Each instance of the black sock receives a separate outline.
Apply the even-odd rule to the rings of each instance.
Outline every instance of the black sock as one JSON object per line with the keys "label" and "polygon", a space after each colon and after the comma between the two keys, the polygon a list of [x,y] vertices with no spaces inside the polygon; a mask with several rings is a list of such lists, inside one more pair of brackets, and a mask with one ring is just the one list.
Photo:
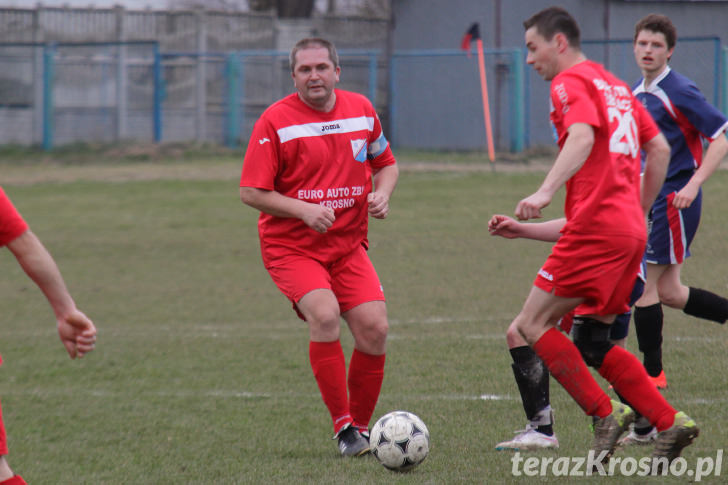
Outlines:
{"label": "black sock", "polygon": [[[532,349],[528,345],[509,349],[514,362],[512,367],[527,419],[531,422],[543,410],[550,406],[549,393],[549,373],[545,365]],[[547,425],[539,425],[536,430],[549,435],[553,434],[552,422]]]}
{"label": "black sock", "polygon": [[548,436],[553,436],[554,433],[553,428],[553,422],[552,424],[544,425],[540,425],[536,428],[536,432],[537,431]]}
{"label": "black sock", "polygon": [[662,342],[663,314],[661,303],[657,303],[646,307],[635,307],[634,314],[635,331],[637,336],[639,349],[643,354],[643,364],[649,376],[654,377],[659,376],[663,369],[662,362],[661,346]]}
{"label": "black sock", "polygon": [[728,300],[711,292],[702,289],[690,287],[688,299],[684,308],[683,312],[689,315],[717,322],[723,324],[728,320]]}

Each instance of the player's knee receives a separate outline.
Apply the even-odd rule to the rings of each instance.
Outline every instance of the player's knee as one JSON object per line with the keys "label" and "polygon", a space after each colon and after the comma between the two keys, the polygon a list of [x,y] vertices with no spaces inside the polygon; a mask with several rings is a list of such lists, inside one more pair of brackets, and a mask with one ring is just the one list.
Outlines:
{"label": "player's knee", "polygon": [[320,329],[321,331],[330,332],[340,327],[340,315],[336,308],[317,307],[309,310],[306,314],[306,320],[310,326]]}
{"label": "player's knee", "polygon": [[507,343],[510,348],[527,345],[514,322],[507,328],[506,337]]}
{"label": "player's knee", "polygon": [[572,331],[574,343],[579,350],[584,360],[588,365],[598,369],[601,367],[605,356],[613,346],[609,339],[609,334],[610,326],[594,319],[582,317],[575,317]]}
{"label": "player's knee", "polygon": [[662,304],[672,308],[682,309],[686,303],[688,290],[680,285],[670,284],[660,284],[658,288],[659,299]]}

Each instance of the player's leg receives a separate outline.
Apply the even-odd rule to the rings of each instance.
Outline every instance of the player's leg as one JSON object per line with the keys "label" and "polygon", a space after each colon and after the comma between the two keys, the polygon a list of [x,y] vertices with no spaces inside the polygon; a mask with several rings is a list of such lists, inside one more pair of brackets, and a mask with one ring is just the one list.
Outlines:
{"label": "player's leg", "polygon": [[350,409],[354,422],[354,426],[367,438],[369,433],[369,423],[377,403],[383,381],[386,356],[386,338],[388,326],[385,301],[371,301],[359,305],[344,313],[343,315],[353,335],[355,344],[350,361],[348,373],[348,385],[350,400]]}
{"label": "player's leg", "polygon": [[703,289],[687,286],[682,283],[680,277],[682,264],[675,264],[668,267],[661,275],[657,283],[657,288],[660,300],[664,304],[672,308],[679,309],[689,315],[723,324],[728,320],[728,299]]}
{"label": "player's leg", "polygon": [[4,455],[0,457],[0,485],[27,485],[23,478],[18,475],[14,475],[8,464],[6,459]]}
{"label": "player's leg", "polygon": [[525,430],[518,431],[514,438],[496,444],[496,450],[511,450],[515,451],[548,448],[558,448],[558,442],[553,430],[553,413],[550,405],[549,392],[549,372],[545,365],[522,337],[514,325],[510,325],[507,331],[506,338],[510,353],[513,360],[512,368],[528,423]]}
{"label": "player's leg", "polygon": [[[634,414],[628,406],[610,399],[595,380],[588,369],[582,356],[584,350],[580,349],[562,333],[553,326],[560,316],[581,303],[583,299],[558,297],[535,286],[529,295],[522,311],[516,319],[515,324],[520,332],[547,366],[550,372],[586,413],[596,419],[595,436],[593,448],[597,456],[604,460],[608,459],[613,452],[618,438],[631,422]],[[603,324],[607,329],[603,336],[608,338],[608,325]],[[598,346],[599,342],[593,342]]]}
{"label": "player's leg", "polygon": [[388,324],[385,300],[381,284],[364,248],[360,247],[351,253],[332,264],[329,268],[332,289],[340,306],[342,316],[346,321],[354,339],[354,347],[349,365],[347,381],[349,410],[351,414],[351,422],[338,434],[340,451],[345,455],[359,456],[369,451],[368,434],[368,425],[377,403],[383,381]]}
{"label": "player's leg", "polygon": [[386,305],[382,286],[374,268],[364,248],[358,248],[354,252],[336,263],[331,269],[332,285],[341,306],[343,317],[346,321],[354,339],[354,347],[348,370],[348,382],[350,409],[354,421],[354,425],[364,436],[368,436],[368,426],[377,403],[383,380],[386,355],[386,339],[388,332],[388,323]]}
{"label": "player's leg", "polygon": [[309,325],[309,356],[312,369],[323,399],[332,417],[335,436],[353,421],[350,413],[346,383],[346,368],[344,355],[340,342],[340,319],[338,303],[332,291],[324,288],[311,291],[301,298],[296,304],[298,310]]}
{"label": "player's leg", "polygon": [[555,327],[559,319],[579,304],[583,299],[558,297],[535,286],[531,290],[521,311],[512,324],[533,349],[552,374],[588,415],[607,416],[611,411],[610,399],[592,377],[575,345]]}
{"label": "player's leg", "polygon": [[[657,435],[657,431],[647,419],[638,412],[635,412],[635,421],[633,427],[627,435],[618,440],[617,446],[640,445],[645,445],[653,443]],[[625,348],[632,311],[628,311],[617,316],[610,328],[609,338],[612,344]],[[645,284],[639,276],[635,282],[629,304],[632,308],[643,294]],[[621,402],[634,409],[627,399],[617,392],[617,394]]]}
{"label": "player's leg", "polygon": [[15,475],[7,463],[6,456],[8,454],[7,441],[2,416],[2,412],[0,408],[0,485],[26,485],[26,483],[19,475]]}
{"label": "player's leg", "polygon": [[635,304],[634,318],[639,350],[643,353],[643,364],[654,385],[659,388],[666,388],[667,384],[663,369],[662,354],[663,312],[657,285],[663,274],[670,270],[671,264],[647,264],[647,270],[645,288],[642,296]]}
{"label": "player's leg", "polygon": [[338,302],[331,288],[330,276],[327,270],[315,260],[296,255],[282,258],[274,265],[268,268],[269,274],[282,293],[288,297],[299,317],[307,323],[309,328],[309,357],[312,370],[323,400],[332,418],[335,437],[344,429],[350,426],[353,420],[350,413],[346,383],[346,366],[343,351],[339,340],[340,332],[340,310]]}

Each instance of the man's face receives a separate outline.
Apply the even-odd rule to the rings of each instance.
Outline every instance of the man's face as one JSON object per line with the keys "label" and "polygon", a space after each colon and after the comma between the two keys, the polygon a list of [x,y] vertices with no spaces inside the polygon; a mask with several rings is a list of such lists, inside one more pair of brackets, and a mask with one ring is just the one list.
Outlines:
{"label": "man's face", "polygon": [[559,34],[554,35],[551,40],[546,40],[538,31],[536,27],[531,27],[525,33],[525,41],[528,52],[527,57],[527,64],[531,65],[544,80],[549,81],[553,79],[558,73],[558,57],[559,47],[557,38]]}
{"label": "man's face", "polygon": [[674,49],[668,49],[665,34],[642,29],[639,33],[634,43],[634,53],[637,65],[644,74],[659,74],[665,67]]}
{"label": "man's face", "polygon": [[327,104],[331,98],[335,85],[339,80],[340,68],[334,66],[325,47],[312,47],[299,50],[296,54],[295,68],[292,74],[293,81],[301,99],[312,108],[321,110],[327,108]]}

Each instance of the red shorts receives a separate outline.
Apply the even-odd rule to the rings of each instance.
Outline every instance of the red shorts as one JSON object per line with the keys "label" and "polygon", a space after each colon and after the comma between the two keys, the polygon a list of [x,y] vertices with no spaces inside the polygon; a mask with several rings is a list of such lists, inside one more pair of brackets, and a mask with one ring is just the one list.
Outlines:
{"label": "red shorts", "polygon": [[300,318],[304,319],[298,310],[296,304],[301,298],[311,291],[317,289],[330,289],[336,297],[340,307],[340,312],[343,313],[363,303],[371,301],[384,301],[385,299],[381,283],[364,247],[360,246],[347,255],[327,265],[308,257],[300,255],[290,255],[275,261],[275,266],[266,268],[274,282],[281,292],[292,301],[294,307]]}
{"label": "red shorts", "polygon": [[583,298],[584,302],[574,309],[575,315],[602,315],[621,314],[630,309],[628,304],[645,247],[645,239],[621,235],[579,234],[568,233],[561,236],[534,281],[534,286],[560,297],[571,298]]}

